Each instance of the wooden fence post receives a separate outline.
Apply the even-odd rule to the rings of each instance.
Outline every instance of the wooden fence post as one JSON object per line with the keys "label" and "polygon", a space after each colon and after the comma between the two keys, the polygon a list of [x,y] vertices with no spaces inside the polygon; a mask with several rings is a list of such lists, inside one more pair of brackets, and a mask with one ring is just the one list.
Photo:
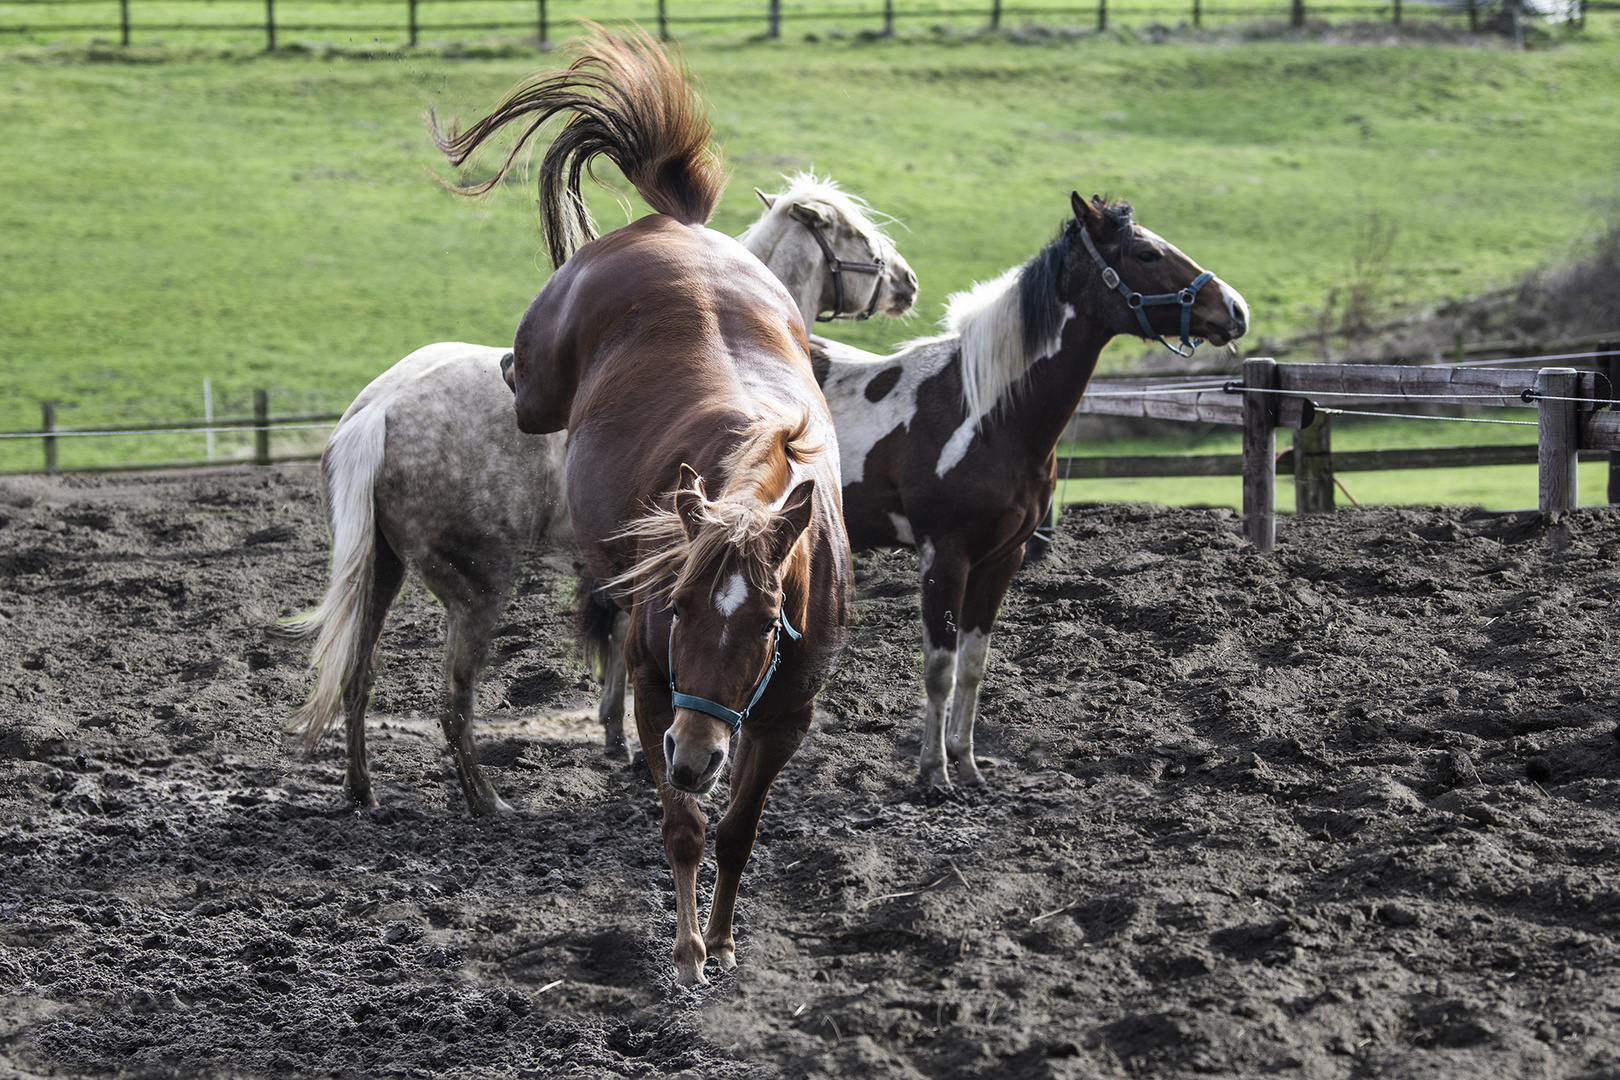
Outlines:
{"label": "wooden fence post", "polygon": [[46,433],[43,438],[45,469],[48,474],[58,473],[57,438],[50,434],[56,427],[55,413],[56,403],[52,401],[42,402],[42,431]]}
{"label": "wooden fence post", "polygon": [[1331,457],[1330,415],[1319,411],[1310,425],[1295,430],[1293,440],[1296,513],[1301,515],[1331,513],[1335,508],[1335,486]]}
{"label": "wooden fence post", "polygon": [[413,47],[417,45],[418,37],[417,0],[408,0],[408,35],[409,45]]}
{"label": "wooden fence post", "polygon": [[990,19],[990,29],[994,30],[999,29],[1001,18],[1001,0],[993,0]]}
{"label": "wooden fence post", "polygon": [[1398,26],[1402,24],[1402,0],[1393,0],[1392,20],[1394,25]]}
{"label": "wooden fence post", "polygon": [[266,17],[267,51],[273,52],[276,48],[275,35],[274,4],[274,0],[266,0]]}
{"label": "wooden fence post", "polygon": [[1194,28],[1201,28],[1201,0],[1193,0],[1192,19]]}
{"label": "wooden fence post", "polygon": [[1478,9],[1477,0],[1467,0],[1466,7],[1468,17],[1469,31],[1476,34],[1478,30]]}
{"label": "wooden fence post", "polygon": [[769,0],[768,13],[767,37],[773,39],[780,38],[780,0]]}
{"label": "wooden fence post", "polygon": [[1291,15],[1291,24],[1295,27],[1303,27],[1305,23],[1305,11],[1304,0],[1292,0]]}
{"label": "wooden fence post", "polygon": [[538,0],[538,43],[544,48],[548,43],[548,36],[549,32],[546,0]]}
{"label": "wooden fence post", "polygon": [[268,403],[268,395],[266,390],[254,390],[255,450],[255,463],[265,467],[270,464],[270,437]]}
{"label": "wooden fence post", "polygon": [[[1620,341],[1604,341],[1597,346],[1596,366],[1608,377],[1610,387],[1608,397],[1614,399],[1620,396]],[[1607,501],[1611,504],[1620,503],[1620,451],[1610,451],[1607,487]],[[1611,411],[1620,411],[1620,407],[1609,405]]]}
{"label": "wooden fence post", "polygon": [[1270,358],[1246,359],[1243,366],[1243,517],[1245,533],[1261,552],[1270,552],[1275,547],[1275,487],[1276,475],[1275,434],[1276,395],[1264,391],[1275,390],[1278,384],[1276,362]]}
{"label": "wooden fence post", "polygon": [[657,15],[660,40],[668,42],[670,38],[667,21],[666,0],[658,0],[657,9]]}
{"label": "wooden fence post", "polygon": [[1105,31],[1107,27],[1107,0],[1098,0],[1097,25],[1097,29],[1099,33]]}
{"label": "wooden fence post", "polygon": [[127,47],[130,43],[130,27],[129,0],[120,0],[120,16],[121,44]]}
{"label": "wooden fence post", "polygon": [[893,36],[894,32],[894,13],[893,0],[884,0],[884,25],[883,34],[886,36]]}
{"label": "wooden fence post", "polygon": [[1545,525],[1555,524],[1576,508],[1578,502],[1577,471],[1579,436],[1578,402],[1554,399],[1575,399],[1579,386],[1579,375],[1575,368],[1543,368],[1537,374],[1535,387],[1538,394],[1538,447],[1539,505]]}

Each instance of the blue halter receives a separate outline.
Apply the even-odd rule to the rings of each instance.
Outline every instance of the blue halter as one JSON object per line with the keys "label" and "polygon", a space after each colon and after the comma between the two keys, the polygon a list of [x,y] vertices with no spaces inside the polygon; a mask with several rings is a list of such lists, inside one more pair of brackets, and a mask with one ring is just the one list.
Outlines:
{"label": "blue halter", "polygon": [[[675,667],[673,661],[673,628],[679,618],[678,611],[673,617],[669,640],[668,665],[672,705],[677,708],[685,708],[702,712],[721,720],[729,725],[733,734],[737,732],[755,704],[759,701],[780,663],[780,649],[781,633],[776,633],[770,662],[753,695],[743,710],[738,712],[705,698],[678,692],[675,686]],[[797,641],[802,635],[790,625],[784,610],[779,612],[776,626],[791,639]]]}
{"label": "blue halter", "polygon": [[[1128,287],[1101,255],[1083,226],[1080,231],[1084,245],[1102,272],[1102,280],[1109,288],[1120,292],[1136,316],[1146,338],[1159,340],[1167,348],[1183,357],[1191,356],[1196,346],[1189,335],[1191,310],[1201,287],[1215,276],[1212,272],[1204,271],[1188,286],[1178,292],[1145,296]],[[1181,337],[1179,346],[1170,344],[1164,337],[1153,330],[1143,309],[1148,306],[1181,304]]]}

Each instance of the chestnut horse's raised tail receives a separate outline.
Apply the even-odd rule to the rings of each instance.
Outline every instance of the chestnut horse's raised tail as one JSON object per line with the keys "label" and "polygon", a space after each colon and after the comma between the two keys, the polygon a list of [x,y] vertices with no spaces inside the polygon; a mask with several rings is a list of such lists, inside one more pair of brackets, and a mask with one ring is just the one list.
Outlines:
{"label": "chestnut horse's raised tail", "polygon": [[527,141],[554,115],[568,111],[574,114],[546,151],[541,169],[539,193],[548,253],[554,267],[560,267],[582,245],[598,236],[581,193],[581,177],[597,154],[609,157],[653,209],[689,226],[708,224],[726,184],[725,170],[711,143],[712,129],[688,75],[649,35],[639,29],[621,38],[589,22],[592,32],[578,48],[584,50],[566,70],[536,74],[516,85],[489,115],[460,132],[454,122],[442,133],[430,109],[428,123],[435,142],[453,165],[460,166],[499,129],[526,117],[529,122],[494,176],[460,190],[468,194],[483,194],[502,181]]}

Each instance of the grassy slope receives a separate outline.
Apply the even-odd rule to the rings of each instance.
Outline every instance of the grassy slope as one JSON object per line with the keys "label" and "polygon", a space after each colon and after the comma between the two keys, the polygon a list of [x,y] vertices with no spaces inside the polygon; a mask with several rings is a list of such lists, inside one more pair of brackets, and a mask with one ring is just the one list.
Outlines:
{"label": "grassy slope", "polygon": [[[1620,156],[1620,63],[1606,41],[1523,55],[1492,49],[1255,44],[1240,47],[1144,46],[1105,40],[1046,46],[905,39],[889,43],[695,44],[690,52],[736,174],[716,226],[736,233],[755,215],[751,185],[772,186],[779,172],[815,165],[905,221],[899,242],[922,278],[921,312],[931,321],[947,293],[1024,258],[1052,234],[1071,186],[1131,197],[1144,221],[1220,273],[1250,298],[1262,336],[1302,329],[1325,290],[1344,279],[1360,224],[1376,208],[1398,221],[1396,288],[1410,302],[1452,295],[1513,276],[1564,247],[1592,223],[1594,199],[1613,193]],[[435,163],[417,117],[427,104],[468,116],[486,107],[536,60],[457,61],[428,56],[388,61],[290,59],[127,66],[0,62],[0,105],[8,115],[11,151],[0,162],[1,429],[37,424],[39,399],[63,400],[62,423],[197,415],[204,376],[237,412],[254,386],[273,388],[278,408],[340,406],[372,376],[415,346],[438,339],[502,342],[545,276],[529,188],[512,184],[481,205],[441,192],[423,169]],[[924,328],[878,322],[845,328],[842,336],[874,348]],[[0,468],[33,464],[38,444],[0,451]],[[623,215],[602,199],[598,216],[611,228]],[[63,448],[68,463],[93,449]]]}

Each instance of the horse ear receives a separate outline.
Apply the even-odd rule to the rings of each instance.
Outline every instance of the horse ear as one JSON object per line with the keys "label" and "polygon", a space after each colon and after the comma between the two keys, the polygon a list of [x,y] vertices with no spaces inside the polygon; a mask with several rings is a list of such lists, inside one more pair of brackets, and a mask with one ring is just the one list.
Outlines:
{"label": "horse ear", "polygon": [[795,487],[786,499],[771,533],[770,541],[771,558],[774,565],[780,566],[809,523],[813,510],[814,479],[807,479]]}
{"label": "horse ear", "polygon": [[831,222],[830,218],[819,206],[809,203],[800,202],[791,205],[789,212],[795,219],[805,224],[823,227],[829,226]]}
{"label": "horse ear", "polygon": [[1075,219],[1085,226],[1092,227],[1099,225],[1101,216],[1093,204],[1083,199],[1077,191],[1071,191],[1071,206]]}
{"label": "horse ear", "polygon": [[753,191],[766,208],[770,209],[774,207],[776,196],[770,195],[764,192],[758,187],[754,187]]}
{"label": "horse ear", "polygon": [[705,501],[705,490],[703,480],[689,464],[682,463],[680,470],[680,483],[675,493],[674,503],[688,537],[694,536],[700,523],[702,508]]}

